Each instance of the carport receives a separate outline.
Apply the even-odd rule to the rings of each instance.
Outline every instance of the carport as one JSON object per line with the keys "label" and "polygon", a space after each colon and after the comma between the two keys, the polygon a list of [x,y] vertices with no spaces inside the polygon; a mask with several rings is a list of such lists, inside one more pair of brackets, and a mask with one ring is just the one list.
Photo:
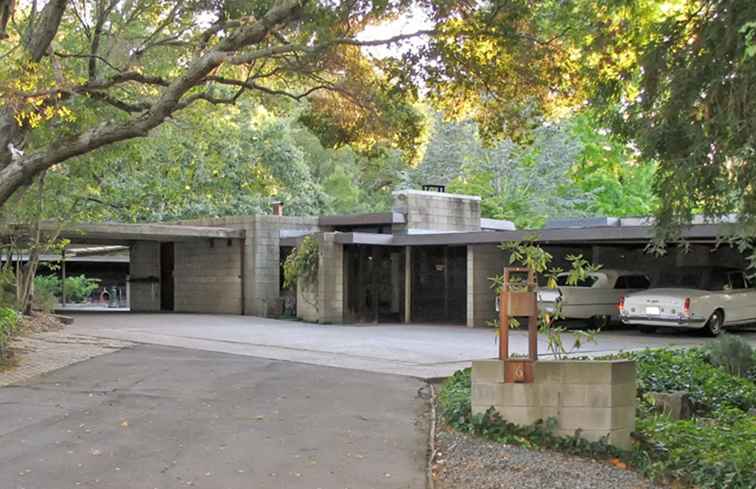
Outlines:
{"label": "carport", "polygon": [[[581,254],[593,263],[609,268],[644,272],[653,278],[661,270],[690,265],[713,265],[743,268],[747,266],[746,260],[738,250],[726,244],[718,246],[719,238],[735,233],[734,224],[695,224],[683,229],[680,243],[670,243],[664,256],[649,253],[647,246],[654,238],[654,228],[648,220],[604,218],[596,219],[557,221],[541,230],[464,232],[423,234],[376,234],[355,232],[339,233],[333,239],[344,246],[345,284],[361,283],[361,290],[374,290],[376,300],[370,301],[371,294],[355,294],[352,287],[345,287],[345,310],[351,314],[346,320],[389,321],[397,316],[404,322],[464,323],[468,326],[484,326],[496,319],[495,296],[490,279],[501,271],[509,262],[509,255],[497,247],[502,242],[533,239],[555,257],[551,265],[566,268],[568,255]],[[376,273],[374,262],[388,259],[400,265],[377,267],[393,273]],[[389,300],[396,309],[392,317],[383,313]]]}
{"label": "carport", "polygon": [[[46,234],[66,239],[73,245],[123,246],[128,248],[129,258],[127,293],[131,312],[154,312],[161,311],[244,314],[244,287],[242,270],[244,261],[244,230],[230,227],[165,224],[130,224],[114,223],[69,225],[62,228],[53,223],[42,223],[41,230]],[[61,259],[65,261],[65,252]]]}

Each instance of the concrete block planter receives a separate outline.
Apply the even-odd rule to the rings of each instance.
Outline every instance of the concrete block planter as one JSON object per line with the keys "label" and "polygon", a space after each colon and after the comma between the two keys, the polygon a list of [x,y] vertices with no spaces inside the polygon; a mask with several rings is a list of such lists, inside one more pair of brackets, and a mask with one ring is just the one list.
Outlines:
{"label": "concrete block planter", "polygon": [[578,429],[582,438],[592,441],[607,437],[610,444],[622,448],[629,448],[631,443],[630,434],[635,428],[636,368],[634,361],[626,360],[557,360],[539,361],[534,364],[534,383],[504,383],[504,363],[499,360],[472,361],[472,413],[482,413],[493,406],[505,420],[520,425],[529,425],[552,417],[557,420],[557,436],[573,436]]}

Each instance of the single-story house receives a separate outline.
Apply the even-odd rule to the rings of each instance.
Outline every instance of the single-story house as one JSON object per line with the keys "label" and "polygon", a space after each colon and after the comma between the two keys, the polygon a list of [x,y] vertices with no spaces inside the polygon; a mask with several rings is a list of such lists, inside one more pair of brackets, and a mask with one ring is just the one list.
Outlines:
{"label": "single-story house", "polygon": [[[437,322],[483,326],[496,317],[495,298],[490,279],[508,264],[508,255],[497,247],[501,242],[534,238],[554,256],[556,265],[564,265],[567,254],[579,254],[604,267],[652,272],[662,267],[711,264],[744,267],[747,260],[730,246],[715,247],[718,237],[726,234],[733,224],[697,222],[683,231],[687,252],[672,247],[664,257],[648,254],[645,248],[656,232],[648,219],[601,218],[553,221],[540,230],[517,230],[511,222],[481,218],[479,197],[424,190],[395,191],[392,212],[312,217],[285,216],[282,203],[275,206],[272,215],[242,216],[195,220],[171,224],[85,224],[67,227],[62,234],[74,243],[129,246],[130,309],[137,312],[174,311],[178,312],[238,314],[275,317],[291,313],[308,320],[331,323],[354,322]],[[308,234],[319,240],[319,267],[317,285],[299,291],[296,302],[293,293],[284,289],[282,267],[284,258]]]}

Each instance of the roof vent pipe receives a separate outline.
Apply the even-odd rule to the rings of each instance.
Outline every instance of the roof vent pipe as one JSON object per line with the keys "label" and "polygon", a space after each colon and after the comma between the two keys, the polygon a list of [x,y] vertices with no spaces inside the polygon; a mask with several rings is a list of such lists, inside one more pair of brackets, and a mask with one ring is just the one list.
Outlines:
{"label": "roof vent pipe", "polygon": [[276,216],[283,216],[284,214],[284,202],[282,201],[274,201],[272,204],[272,214]]}

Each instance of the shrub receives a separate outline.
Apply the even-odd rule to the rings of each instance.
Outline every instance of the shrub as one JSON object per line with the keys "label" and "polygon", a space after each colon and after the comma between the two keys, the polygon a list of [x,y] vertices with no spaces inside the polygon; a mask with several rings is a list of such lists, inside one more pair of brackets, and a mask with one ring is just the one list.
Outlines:
{"label": "shrub", "polygon": [[[756,417],[747,412],[756,405],[756,386],[751,380],[733,375],[709,362],[709,355],[702,349],[680,350],[663,349],[617,354],[611,358],[630,358],[636,360],[641,401],[636,426],[638,441],[631,451],[621,451],[602,442],[588,442],[577,437],[557,437],[552,432],[553,419],[530,426],[518,426],[505,421],[492,409],[483,414],[473,415],[471,411],[471,369],[456,372],[443,384],[438,395],[439,412],[451,427],[493,440],[530,447],[542,447],[590,457],[618,457],[649,477],[673,478],[700,488],[743,489],[756,487],[756,472],[753,467],[756,450]],[[686,390],[695,403],[697,418],[675,421],[664,415],[657,414],[643,401],[645,392]]]}
{"label": "shrub", "polygon": [[705,349],[711,363],[723,369],[732,375],[745,376],[753,369],[755,361],[755,353],[753,348],[744,340],[737,336],[729,334],[722,334]]}
{"label": "shrub", "polygon": [[296,248],[285,259],[283,268],[284,274],[284,288],[295,288],[299,279],[309,284],[316,283],[319,265],[319,242],[314,236],[306,236]]}
{"label": "shrub", "polygon": [[4,362],[8,360],[9,356],[9,352],[8,348],[11,337],[17,332],[19,321],[18,314],[14,309],[6,307],[0,307],[0,362]]}
{"label": "shrub", "polygon": [[679,350],[660,349],[627,353],[622,356],[636,360],[640,393],[653,392],[687,391],[694,404],[694,408],[697,414],[708,414],[723,408],[736,407],[745,411],[756,406],[756,385],[747,379],[731,375],[708,362],[705,352],[699,349]]}
{"label": "shrub", "polygon": [[[61,279],[54,275],[39,275],[34,278],[34,298],[35,306],[44,310],[51,310],[62,295]],[[99,280],[88,278],[83,275],[66,277],[65,284],[67,301],[76,303],[83,302],[99,287]]]}
{"label": "shrub", "polygon": [[82,274],[78,276],[67,277],[65,281],[66,295],[68,301],[78,303],[86,301],[91,295],[95,291],[99,288],[99,280],[97,279],[88,278]]}
{"label": "shrub", "polygon": [[737,409],[730,408],[720,411],[715,419],[700,418],[687,420],[673,421],[665,416],[654,416],[638,419],[637,430],[656,445],[656,459],[645,465],[644,470],[650,476],[670,476],[687,482],[698,488],[750,489],[756,487],[756,472],[754,468],[754,454],[756,454],[756,418]]}
{"label": "shrub", "polygon": [[440,409],[440,413],[449,425],[461,431],[468,431],[470,422],[472,417],[471,404],[471,369],[467,368],[456,372],[443,383],[438,395],[438,404]]}
{"label": "shrub", "polygon": [[16,279],[12,269],[8,268],[3,268],[0,272],[0,307],[14,307],[16,304]]}

